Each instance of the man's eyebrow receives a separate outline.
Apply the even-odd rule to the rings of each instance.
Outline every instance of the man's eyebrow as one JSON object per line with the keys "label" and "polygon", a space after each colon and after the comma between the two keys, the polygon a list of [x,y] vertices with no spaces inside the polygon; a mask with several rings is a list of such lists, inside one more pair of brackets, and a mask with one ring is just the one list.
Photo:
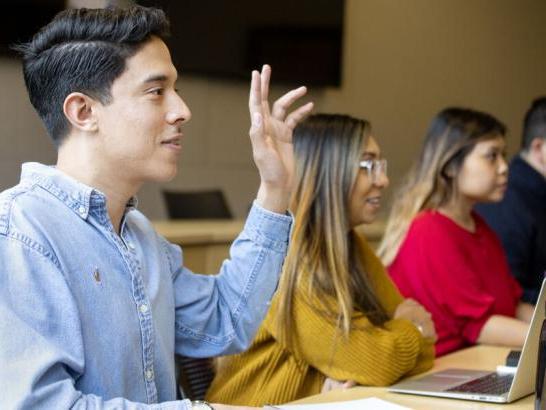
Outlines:
{"label": "man's eyebrow", "polygon": [[143,83],[145,84],[149,83],[158,82],[166,82],[168,78],[166,77],[168,76],[161,74],[157,74],[159,75],[152,75],[144,79]]}

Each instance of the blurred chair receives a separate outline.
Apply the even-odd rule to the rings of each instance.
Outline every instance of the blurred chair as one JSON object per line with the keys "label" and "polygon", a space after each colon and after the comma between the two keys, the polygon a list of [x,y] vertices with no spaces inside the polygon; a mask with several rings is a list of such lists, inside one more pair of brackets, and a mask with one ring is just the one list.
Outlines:
{"label": "blurred chair", "polygon": [[191,358],[179,355],[175,355],[175,361],[178,373],[178,384],[181,391],[180,398],[188,398],[192,400],[204,400],[206,392],[214,377],[214,359],[210,358]]}
{"label": "blurred chair", "polygon": [[162,191],[167,207],[169,218],[174,219],[229,219],[233,218],[222,190],[201,191]]}

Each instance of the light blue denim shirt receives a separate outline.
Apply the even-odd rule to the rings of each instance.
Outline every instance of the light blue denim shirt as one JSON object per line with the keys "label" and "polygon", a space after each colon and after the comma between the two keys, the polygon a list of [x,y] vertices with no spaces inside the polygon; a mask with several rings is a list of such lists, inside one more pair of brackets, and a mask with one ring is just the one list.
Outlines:
{"label": "light blue denim shirt", "polygon": [[182,251],[156,233],[148,220],[134,208],[134,203],[128,204],[119,235],[115,233],[109,219],[103,194],[63,174],[55,168],[35,163],[24,164],[20,184],[0,194],[0,408],[43,409],[189,409],[189,400],[177,401],[173,353],[197,357],[204,357],[237,352],[247,348],[268,308],[268,304],[275,290],[287,247],[292,217],[271,213],[254,204],[243,230],[231,247],[230,259],[223,262],[219,275],[197,275],[182,267]]}

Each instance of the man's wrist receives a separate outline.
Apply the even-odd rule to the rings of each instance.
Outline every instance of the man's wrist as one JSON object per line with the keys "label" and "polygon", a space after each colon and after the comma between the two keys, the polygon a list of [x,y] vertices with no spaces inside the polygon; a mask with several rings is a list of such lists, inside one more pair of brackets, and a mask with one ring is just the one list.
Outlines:
{"label": "man's wrist", "polygon": [[290,192],[287,188],[271,187],[266,185],[262,183],[258,191],[256,199],[256,203],[266,210],[277,213],[281,214],[285,214],[288,209],[289,205],[290,197]]}
{"label": "man's wrist", "polygon": [[199,400],[194,400],[196,401],[191,401],[191,409],[194,410],[214,410],[214,407],[209,403],[205,401]]}

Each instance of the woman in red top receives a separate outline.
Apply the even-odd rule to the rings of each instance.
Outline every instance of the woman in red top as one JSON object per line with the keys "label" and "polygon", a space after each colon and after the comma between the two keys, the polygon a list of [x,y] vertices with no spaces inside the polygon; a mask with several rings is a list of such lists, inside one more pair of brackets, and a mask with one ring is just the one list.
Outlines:
{"label": "woman in red top", "polygon": [[500,243],[493,232],[473,210],[475,203],[501,200],[507,184],[507,165],[504,157],[505,143],[505,126],[491,115],[469,109],[449,108],[439,113],[434,119],[429,130],[418,162],[414,165],[406,183],[397,195],[379,252],[392,277],[404,296],[414,298],[431,312],[438,335],[435,352],[440,355],[477,343],[516,346],[523,346],[533,307],[520,301],[521,289],[509,272],[509,268]]}

